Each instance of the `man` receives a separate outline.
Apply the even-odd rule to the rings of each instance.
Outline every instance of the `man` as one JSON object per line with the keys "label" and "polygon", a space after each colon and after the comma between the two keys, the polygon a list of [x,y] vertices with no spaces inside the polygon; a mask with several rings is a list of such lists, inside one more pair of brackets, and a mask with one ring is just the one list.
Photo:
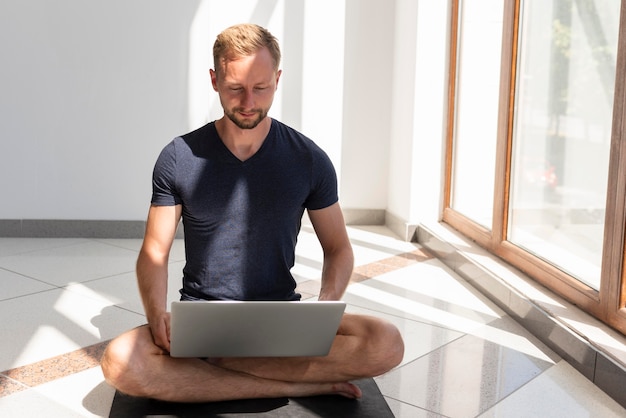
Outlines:
{"label": "man", "polygon": [[210,71],[213,88],[217,91],[224,111],[222,118],[175,140],[165,147],[156,163],[153,178],[153,195],[143,244],[137,262],[137,277],[148,324],[121,335],[109,344],[102,361],[102,369],[108,382],[123,393],[171,401],[197,402],[269,397],[290,397],[333,394],[359,399],[361,392],[350,380],[382,374],[396,366],[402,359],[404,347],[398,329],[377,318],[345,314],[329,354],[324,357],[189,359],[169,357],[169,314],[166,309],[168,255],[181,217],[185,228],[186,265],[183,271],[182,299],[299,300],[294,280],[289,271],[295,260],[295,245],[305,207],[325,254],[319,300],[339,300],[346,289],[353,266],[353,257],[337,195],[336,175],[328,157],[310,140],[282,123],[267,117],[280,77],[280,51],[276,39],[266,30],[256,25],[232,26],[219,35],[214,46],[215,69]]}

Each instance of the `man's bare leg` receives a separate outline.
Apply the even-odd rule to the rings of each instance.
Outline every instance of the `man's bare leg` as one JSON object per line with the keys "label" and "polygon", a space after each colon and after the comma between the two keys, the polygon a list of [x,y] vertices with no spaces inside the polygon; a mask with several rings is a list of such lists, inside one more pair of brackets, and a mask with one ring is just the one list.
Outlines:
{"label": "man's bare leg", "polygon": [[403,357],[404,349],[403,341],[399,332],[394,326],[378,318],[360,315],[345,314],[343,318],[329,355],[322,357],[264,358],[224,358],[211,360],[212,364],[231,370],[239,371],[259,377],[284,381],[303,382],[312,382],[347,381],[361,378],[377,376],[385,373],[400,363]]}
{"label": "man's bare leg", "polygon": [[258,377],[239,371],[229,370],[199,359],[181,359],[173,358],[153,343],[149,327],[143,326],[130,331],[113,340],[107,348],[102,361],[102,367],[106,380],[117,389],[126,394],[170,401],[187,402],[200,402],[257,398],[310,396],[326,394],[335,394],[353,398],[361,397],[360,389],[349,382],[327,382],[323,383],[301,382],[290,382]]}
{"label": "man's bare leg", "polygon": [[111,342],[103,358],[102,367],[107,381],[119,390],[130,395],[150,397],[165,400],[194,402],[254,398],[308,396],[326,394],[336,394],[353,398],[361,397],[360,389],[347,381],[383,374],[398,364],[402,359],[404,347],[401,336],[395,327],[377,318],[345,314],[329,355],[324,357],[270,358],[227,358],[208,361],[197,359],[175,359],[153,343],[152,336],[147,326],[132,330]]}

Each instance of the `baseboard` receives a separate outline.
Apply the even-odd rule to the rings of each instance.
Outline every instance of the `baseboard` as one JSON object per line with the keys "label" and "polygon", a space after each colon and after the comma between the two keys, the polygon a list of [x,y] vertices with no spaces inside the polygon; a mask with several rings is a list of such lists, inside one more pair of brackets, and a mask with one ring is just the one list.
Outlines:
{"label": "baseboard", "polygon": [[388,228],[402,239],[408,242],[416,240],[417,229],[417,225],[409,223],[404,219],[392,213],[387,211],[385,217],[385,226]]}
{"label": "baseboard", "polygon": [[417,228],[417,224],[411,224],[402,218],[388,211],[381,209],[358,209],[344,208],[343,212],[346,225],[384,225],[401,238],[406,241],[411,241],[415,239]]}
{"label": "baseboard", "polygon": [[[121,220],[66,220],[44,219],[0,219],[0,237],[23,238],[119,238],[123,239],[132,238],[143,238],[145,229],[145,221]],[[385,225],[393,232],[406,241],[414,240],[417,226],[408,223],[403,219],[383,209],[343,209],[344,218],[347,225]],[[178,228],[177,238],[183,238],[183,227]],[[306,212],[303,218],[303,224],[310,224]]]}
{"label": "baseboard", "polygon": [[0,220],[0,237],[25,238],[143,238],[145,227],[145,221],[105,220],[45,220],[25,219],[23,220]]}
{"label": "baseboard", "polygon": [[386,211],[383,209],[361,209],[343,208],[342,210],[344,218],[346,225],[384,225],[385,223]]}

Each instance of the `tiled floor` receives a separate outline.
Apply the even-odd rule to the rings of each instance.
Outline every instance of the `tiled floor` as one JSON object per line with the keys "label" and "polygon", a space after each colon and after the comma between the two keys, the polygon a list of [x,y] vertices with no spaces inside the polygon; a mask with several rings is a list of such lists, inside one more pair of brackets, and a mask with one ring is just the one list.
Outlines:
{"label": "tiled floor", "polygon": [[[404,360],[398,368],[375,379],[396,417],[625,417],[626,411],[479,293],[417,245],[400,241],[382,227],[350,227],[357,267],[345,298],[351,312],[362,312],[387,318],[399,327],[405,339],[406,349]],[[103,380],[97,361],[107,341],[121,332],[145,322],[132,271],[141,240],[41,239],[0,239],[0,345],[0,417],[37,417],[108,416],[114,392]],[[321,252],[311,229],[305,226],[300,237],[295,273],[304,297],[314,297],[319,288]],[[170,300],[177,299],[178,280],[184,259],[182,242],[177,241],[171,257]]]}

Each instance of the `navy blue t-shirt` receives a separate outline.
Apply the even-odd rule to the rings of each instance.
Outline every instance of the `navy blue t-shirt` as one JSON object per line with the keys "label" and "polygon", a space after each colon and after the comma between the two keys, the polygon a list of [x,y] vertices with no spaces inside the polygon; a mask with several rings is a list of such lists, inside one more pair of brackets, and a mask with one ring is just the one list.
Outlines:
{"label": "navy blue t-shirt", "polygon": [[232,154],[219,138],[214,122],[173,140],[161,152],[154,169],[152,204],[162,206],[181,204],[185,241],[186,264],[183,270],[183,298],[246,300],[298,300],[301,296],[294,291],[296,284],[290,271],[295,261],[295,247],[304,209],[321,209],[338,202],[336,173],[329,158],[317,145],[300,133],[273,119],[271,128],[264,142],[255,155],[243,162]]}

